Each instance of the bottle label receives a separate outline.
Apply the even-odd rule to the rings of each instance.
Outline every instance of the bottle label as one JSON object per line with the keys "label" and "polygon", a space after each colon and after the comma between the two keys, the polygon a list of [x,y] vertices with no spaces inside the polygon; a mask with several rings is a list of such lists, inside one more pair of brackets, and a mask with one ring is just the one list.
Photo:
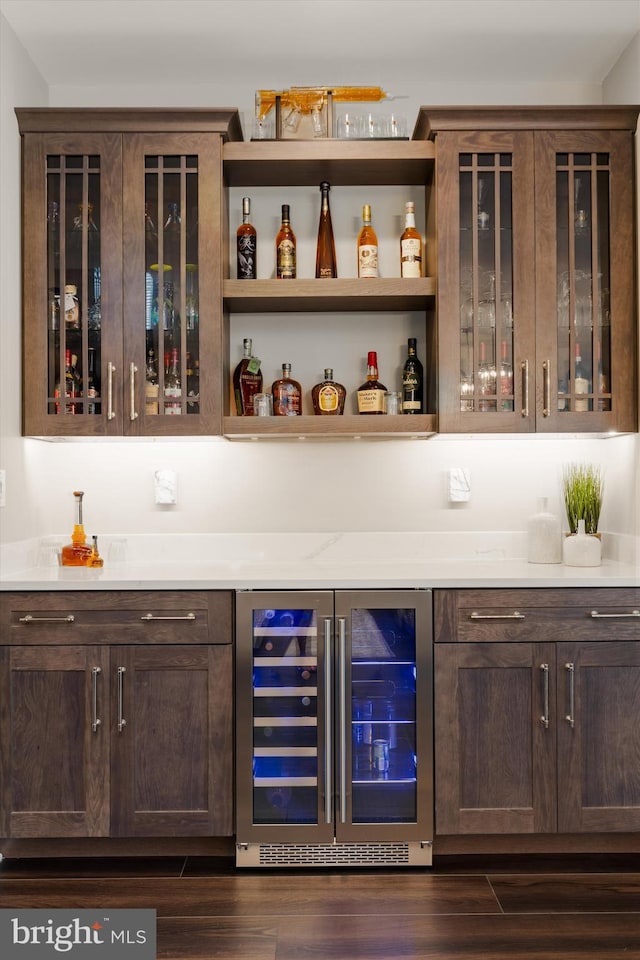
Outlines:
{"label": "bottle label", "polygon": [[361,245],[358,250],[358,275],[362,278],[378,277],[378,247],[375,245]]}
{"label": "bottle label", "polygon": [[256,247],[257,239],[255,235],[239,235],[237,242],[237,273],[238,279],[256,279]]}
{"label": "bottle label", "polygon": [[296,251],[295,244],[290,240],[286,239],[279,244],[277,251],[277,274],[278,278],[296,278]]}
{"label": "bottle label", "polygon": [[274,390],[274,413],[281,416],[296,416],[301,414],[301,398],[296,389],[292,384],[282,383],[277,389],[277,394]]}
{"label": "bottle label", "polygon": [[72,327],[79,327],[79,303],[77,298],[74,294],[66,293],[64,295],[64,300],[65,320],[67,324]]}
{"label": "bottle label", "polygon": [[384,391],[374,389],[370,390],[358,390],[358,413],[384,413]]}
{"label": "bottle label", "polygon": [[339,403],[339,394],[337,389],[331,384],[326,384],[320,388],[318,395],[318,407],[322,412],[329,413],[333,413],[338,409]]}
{"label": "bottle label", "polygon": [[401,241],[401,271],[402,277],[421,277],[421,242],[419,238],[408,238]]}
{"label": "bottle label", "polygon": [[167,386],[165,389],[165,415],[178,415],[182,413],[182,409],[180,401],[181,395],[181,387],[175,387]]}

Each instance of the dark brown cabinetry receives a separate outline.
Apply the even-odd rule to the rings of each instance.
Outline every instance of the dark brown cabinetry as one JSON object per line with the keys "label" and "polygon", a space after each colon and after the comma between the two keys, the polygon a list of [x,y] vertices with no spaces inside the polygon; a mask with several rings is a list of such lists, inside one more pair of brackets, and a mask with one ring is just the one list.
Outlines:
{"label": "dark brown cabinetry", "polygon": [[416,135],[435,139],[437,180],[432,221],[438,260],[439,426],[440,432],[579,432],[634,431],[637,426],[633,151],[638,108],[606,108],[422,109]]}
{"label": "dark brown cabinetry", "polygon": [[0,745],[0,836],[10,838],[153,837],[229,836],[232,832],[232,677],[232,595],[227,592],[101,592],[4,594],[0,598],[4,644],[0,647],[1,720]]}
{"label": "dark brown cabinetry", "polygon": [[640,589],[470,590],[435,592],[436,834],[511,834],[637,831],[640,826],[640,777],[638,771],[640,739],[635,718],[640,707]]}
{"label": "dark brown cabinetry", "polygon": [[[220,240],[222,233],[222,140],[242,136],[235,111],[98,110],[16,110],[23,141],[23,240],[24,434],[47,436],[171,436],[221,433],[221,385],[220,375],[222,346]],[[168,371],[174,359],[179,382],[178,393]]]}

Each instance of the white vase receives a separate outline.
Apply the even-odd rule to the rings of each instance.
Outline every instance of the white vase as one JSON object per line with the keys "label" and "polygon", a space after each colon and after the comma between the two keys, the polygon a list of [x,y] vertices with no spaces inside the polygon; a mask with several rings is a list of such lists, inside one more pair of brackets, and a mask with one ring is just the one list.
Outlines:
{"label": "white vase", "polygon": [[562,559],[562,544],[561,527],[559,519],[547,510],[548,499],[544,497],[539,499],[539,511],[528,519],[528,563],[560,563]]}
{"label": "white vase", "polygon": [[563,545],[563,560],[565,565],[577,567],[593,567],[601,565],[601,542],[599,538],[585,533],[585,522],[582,518],[578,523],[578,530],[576,534],[565,537]]}

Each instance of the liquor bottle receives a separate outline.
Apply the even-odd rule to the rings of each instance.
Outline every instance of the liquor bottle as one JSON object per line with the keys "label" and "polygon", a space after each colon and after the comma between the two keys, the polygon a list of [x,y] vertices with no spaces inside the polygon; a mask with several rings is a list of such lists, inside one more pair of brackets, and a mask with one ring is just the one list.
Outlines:
{"label": "liquor bottle", "polygon": [[576,341],[575,348],[574,389],[576,397],[574,408],[576,412],[584,412],[589,410],[591,402],[587,399],[578,399],[576,396],[590,393],[590,383],[588,371],[582,361],[580,344]]}
{"label": "liquor bottle", "polygon": [[333,376],[333,370],[327,367],[324,371],[324,380],[316,385],[312,388],[312,395],[313,411],[315,415],[342,415],[344,411],[344,407],[346,395],[346,390],[344,386],[334,381]]}
{"label": "liquor bottle", "polygon": [[[55,392],[55,397],[73,398],[77,396],[79,391],[79,376],[75,367],[75,355],[72,354],[70,349],[65,349],[65,356],[64,387],[62,385],[62,381],[56,385]],[[76,404],[67,402],[63,408],[67,414],[75,415],[77,411]],[[60,413],[60,404],[56,402],[56,413]]]}
{"label": "liquor bottle", "polygon": [[479,405],[478,409],[482,412],[495,412],[497,409],[497,402],[496,393],[497,381],[496,368],[494,363],[486,358],[486,346],[484,341],[481,341],[479,351],[479,364],[478,369],[479,391]]}
{"label": "liquor bottle", "polygon": [[358,413],[369,415],[384,415],[384,396],[387,389],[378,379],[377,353],[369,350],[367,365],[367,379],[357,390]]}
{"label": "liquor bottle", "polygon": [[597,341],[597,386],[598,392],[597,409],[600,411],[606,411],[611,410],[611,399],[607,396],[609,393],[609,384],[607,375],[604,370],[602,362],[602,351],[600,341]]}
{"label": "liquor bottle", "polygon": [[99,399],[100,395],[99,388],[100,387],[99,378],[96,368],[96,351],[94,347],[88,347],[88,354],[87,393],[87,412],[90,414],[96,414],[99,410]]}
{"label": "liquor bottle", "polygon": [[422,276],[422,238],[415,225],[415,205],[411,200],[405,203],[405,227],[400,239],[401,277],[406,278],[413,278]]}
{"label": "liquor bottle", "polygon": [[237,415],[242,416],[254,416],[253,399],[254,395],[262,391],[263,380],[259,358],[252,356],[252,342],[251,338],[244,338],[243,343],[243,356],[234,371],[233,378],[234,395]]}
{"label": "liquor bottle", "polygon": [[147,355],[145,389],[145,414],[152,415],[157,415],[159,412],[159,383],[156,357],[154,350],[150,348]]}
{"label": "liquor bottle", "polygon": [[187,374],[187,413],[195,414],[200,412],[200,393],[199,370],[199,362],[196,358],[192,363],[189,354],[188,356],[186,376]]}
{"label": "liquor bottle", "polygon": [[297,381],[291,378],[291,363],[282,363],[282,377],[276,380],[272,385],[273,407],[273,413],[277,416],[299,416],[302,412],[302,393],[300,385]]}
{"label": "liquor bottle", "polygon": [[90,554],[87,561],[87,566],[93,568],[101,568],[104,564],[104,559],[100,556],[98,548],[98,537],[95,535],[92,536],[92,546]]}
{"label": "liquor bottle", "polygon": [[424,379],[422,362],[417,358],[416,338],[408,338],[408,354],[404,365],[402,379],[402,414],[422,414],[424,410],[423,393],[423,385]]}
{"label": "liquor bottle", "polygon": [[316,278],[337,278],[337,269],[335,248],[329,202],[330,185],[326,180],[320,184],[321,198],[321,206],[318,233],[316,260]]}
{"label": "liquor bottle", "polygon": [[276,237],[276,278],[281,279],[296,279],[296,238],[290,224],[290,212],[289,205],[282,204],[282,220],[280,229]]}
{"label": "liquor bottle", "polygon": [[182,392],[182,386],[180,373],[178,349],[174,347],[171,351],[169,367],[164,383],[164,413],[167,415],[178,415],[182,414],[182,406],[181,402]]}
{"label": "liquor bottle", "polygon": [[79,329],[80,325],[80,306],[77,294],[77,286],[73,284],[68,284],[64,286],[64,309],[66,329]]}
{"label": "liquor bottle", "polygon": [[71,538],[71,543],[62,547],[61,554],[61,566],[86,566],[89,558],[92,552],[92,548],[86,544],[86,536],[83,525],[82,504],[84,493],[81,491],[74,491],[73,495],[76,499],[77,509],[77,517]]}
{"label": "liquor bottle", "polygon": [[513,368],[508,358],[508,345],[506,340],[501,341],[501,357],[499,369],[499,391],[501,399],[501,409],[504,411],[513,411],[514,407],[513,392]]}
{"label": "liquor bottle", "polygon": [[366,203],[363,207],[362,217],[363,221],[357,243],[357,258],[358,278],[373,278],[378,277],[378,245],[377,236],[371,222],[371,207]]}
{"label": "liquor bottle", "polygon": [[255,228],[250,222],[250,198],[246,197],[242,199],[242,222],[237,231],[237,279],[256,279],[257,262],[256,258],[257,250],[257,233]]}

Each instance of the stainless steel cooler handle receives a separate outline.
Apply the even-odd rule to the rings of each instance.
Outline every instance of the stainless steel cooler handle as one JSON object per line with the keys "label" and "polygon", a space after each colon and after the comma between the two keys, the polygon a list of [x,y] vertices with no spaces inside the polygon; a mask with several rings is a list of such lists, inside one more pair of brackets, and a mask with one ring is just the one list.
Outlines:
{"label": "stainless steel cooler handle", "polygon": [[324,652],[325,713],[325,748],[324,763],[325,785],[325,824],[332,824],[332,757],[333,753],[332,734],[332,699],[331,695],[332,683],[331,629],[332,625],[330,618],[324,618]]}
{"label": "stainless steel cooler handle", "polygon": [[346,618],[338,618],[339,658],[339,680],[340,700],[339,721],[340,743],[340,819],[343,824],[347,822],[347,779],[346,762],[347,742],[346,738],[347,722],[346,683]]}

